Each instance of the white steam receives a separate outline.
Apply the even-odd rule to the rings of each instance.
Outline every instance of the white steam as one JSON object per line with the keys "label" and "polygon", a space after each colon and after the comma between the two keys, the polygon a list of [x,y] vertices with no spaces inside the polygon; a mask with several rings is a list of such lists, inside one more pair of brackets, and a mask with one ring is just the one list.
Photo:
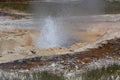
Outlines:
{"label": "white steam", "polygon": [[46,19],[45,17],[44,23],[44,27],[42,27],[41,31],[40,36],[37,41],[37,45],[38,47],[47,48],[53,47],[60,46],[60,43],[59,45],[60,41],[59,42],[60,38],[57,31],[58,31],[58,27],[59,28],[57,24],[55,24],[55,22],[49,15]]}
{"label": "white steam", "polygon": [[[89,19],[82,18],[80,17],[83,16],[87,16],[91,15],[102,14],[104,10],[104,1],[102,0],[39,0],[41,1],[37,0],[39,1],[34,3],[31,3],[33,13],[36,15],[35,18],[35,25],[37,22],[37,29],[38,29],[42,30],[39,32],[41,32],[39,37],[36,41],[36,45],[39,47],[43,48],[47,48],[59,46],[71,45],[71,44],[80,39],[74,38],[73,37],[71,32],[77,32],[74,30],[80,29],[81,25],[77,25],[83,20],[86,21]],[[91,19],[88,20],[92,21],[91,20]]]}

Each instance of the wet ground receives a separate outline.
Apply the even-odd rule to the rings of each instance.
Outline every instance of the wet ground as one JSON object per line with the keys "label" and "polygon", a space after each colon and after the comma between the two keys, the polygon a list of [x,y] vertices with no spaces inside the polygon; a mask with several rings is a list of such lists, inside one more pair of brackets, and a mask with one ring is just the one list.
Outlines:
{"label": "wet ground", "polygon": [[[12,71],[19,70],[17,71],[24,70],[35,70],[39,69],[41,71],[47,70],[48,71],[57,71],[57,73],[62,73],[74,71],[79,70],[88,64],[104,59],[105,60],[112,60],[117,59],[120,63],[120,38],[113,35],[111,30],[113,30],[113,32],[118,32],[117,36],[118,35],[120,35],[119,30],[119,26],[120,16],[119,14],[107,15],[103,15],[87,16],[83,16],[79,17],[75,16],[67,18],[64,18],[64,21],[69,22],[67,23],[74,22],[74,24],[70,24],[69,26],[77,26],[71,29],[72,36],[74,36],[73,41],[81,40],[81,42],[76,43],[66,48],[62,47],[58,47],[47,49],[40,49],[35,46],[33,42],[36,38],[37,39],[39,32],[40,34],[39,30],[36,30],[31,23],[32,21],[28,14],[28,17],[26,17],[27,14],[24,14],[12,13],[4,11],[0,11],[0,15],[2,18],[0,22],[0,26],[2,30],[0,32],[0,40],[3,44],[0,47],[1,52],[0,57],[0,69],[4,70],[5,71]],[[99,42],[97,47],[95,46],[91,49],[91,45],[86,49],[82,46],[85,46],[90,43],[94,45],[93,43],[100,40],[102,38],[104,42],[103,43]],[[115,9],[119,9],[119,6],[116,6],[116,7],[112,9],[108,8],[106,9],[108,13],[110,12],[114,13]],[[79,20],[81,23],[81,17],[83,21],[86,20],[88,21],[86,25],[79,23]],[[112,26],[110,32],[105,32],[111,28],[100,28],[101,26],[104,27],[108,27]],[[108,40],[104,40],[106,38],[111,37],[109,36],[114,36],[114,38]],[[84,26],[88,29],[83,28],[79,28],[80,25]],[[13,26],[14,28],[9,31],[9,28],[12,28]],[[104,35],[108,33],[112,33],[109,35]],[[95,27],[96,25],[98,28],[97,30]],[[21,25],[23,29],[18,29],[19,28],[21,28]],[[67,26],[69,25],[67,24],[63,24]],[[69,43],[72,41],[66,41]],[[8,18],[3,18],[3,16],[6,17]],[[84,49],[80,50],[78,50],[82,48],[81,47]],[[115,13],[120,13],[118,12],[120,11],[116,12]],[[27,27],[30,29],[26,29]],[[16,28],[16,26],[17,26],[17,30]],[[109,5],[112,3],[108,4]],[[25,28],[24,30],[23,27]],[[75,39],[78,38],[80,39]],[[7,47],[8,49],[5,48]]]}
{"label": "wet ground", "polygon": [[[36,67],[46,66],[50,64],[61,65],[65,66],[64,67],[63,69],[66,69],[72,71],[70,70],[75,70],[77,65],[78,69],[78,70],[84,66],[86,64],[88,64],[94,61],[96,61],[100,59],[110,59],[114,58],[116,59],[120,59],[120,39],[118,38],[115,39],[109,40],[108,39],[107,43],[103,44],[101,44],[97,47],[99,48],[90,49],[87,51],[79,52],[75,52],[75,53],[72,51],[71,50],[72,54],[70,53],[69,55],[69,53],[62,55],[58,55],[44,56],[31,58],[27,59],[17,60],[13,62],[6,63],[0,64],[0,68],[3,70],[8,70],[6,71],[13,70],[18,70],[22,69],[25,70],[23,69],[27,70],[25,69],[29,70]],[[46,68],[43,69],[46,70]],[[33,52],[34,54],[34,51]]]}
{"label": "wet ground", "polygon": [[[42,49],[38,47],[35,47],[34,41],[36,41],[37,38],[39,38],[39,34],[41,33],[39,32],[40,31],[35,29],[36,27],[34,28],[34,27],[32,27],[31,22],[32,22],[32,19],[19,19],[19,20],[14,20],[10,18],[2,18],[0,23],[1,25],[0,25],[1,26],[1,33],[0,33],[1,37],[0,38],[2,39],[0,40],[3,44],[1,44],[1,52],[3,52],[1,53],[1,58],[0,58],[1,63],[5,63],[5,62],[13,61],[18,59],[24,59],[24,58],[28,58],[28,57],[36,57],[36,56],[46,56],[46,55],[51,55],[51,54],[65,54],[66,52],[72,52],[73,51],[79,50],[80,48],[83,48],[82,50],[84,50],[84,48],[83,47],[86,46],[86,45],[91,43],[92,44],[93,42],[96,42],[97,40],[100,40],[101,38],[109,38],[110,36],[113,36],[113,39],[115,35],[113,35],[114,34],[114,32],[119,32],[119,29],[120,29],[119,26],[120,25],[119,20],[120,20],[120,18],[119,17],[120,15],[119,14],[118,15],[98,15],[98,16],[89,16],[92,20],[95,20],[93,22],[90,23],[88,23],[86,25],[82,25],[86,27],[81,27],[81,25],[79,26],[79,24],[82,24],[75,21],[75,19],[77,19],[79,21],[79,18],[76,18],[77,17],[69,18],[69,20],[68,23],[72,21],[75,21],[74,24],[72,24],[71,26],[76,26],[76,27],[72,27],[72,29],[71,29],[70,33],[73,36],[73,39],[72,39],[73,40],[73,39],[76,39],[74,40],[75,41],[75,40],[82,40],[80,42],[78,42],[72,45],[72,44],[70,46],[66,48],[65,47],[60,47],[60,46],[54,48],[50,48],[50,49]],[[68,40],[66,41],[69,44],[71,43],[71,40],[68,41]],[[107,33],[109,37],[102,37],[105,36]],[[91,47],[91,46],[88,46],[87,48]],[[109,31],[113,31],[113,34],[112,34],[112,32]],[[84,16],[82,18],[86,18]],[[76,25],[75,25],[75,22],[76,22]],[[111,33],[110,35],[109,33]],[[118,35],[120,34],[118,33]],[[3,44],[5,45],[3,46]]]}
{"label": "wet ground", "polygon": [[[74,49],[78,49],[82,46],[80,45],[84,46],[84,43],[83,44],[79,44],[79,43],[74,44],[67,49],[62,47],[55,48],[51,48],[46,50],[42,50],[34,47],[30,48],[27,48],[23,46],[17,47],[11,50],[7,50],[9,51],[7,52],[2,53],[1,57],[0,59],[2,63],[0,65],[0,69],[9,73],[10,72],[18,71],[21,75],[21,72],[27,72],[32,71],[30,72],[39,71],[47,71],[55,73],[68,74],[71,72],[79,71],[80,70],[86,67],[86,65],[88,65],[92,63],[95,65],[97,64],[97,61],[104,59],[100,64],[101,64],[106,60],[111,60],[111,62],[117,59],[119,64],[120,60],[120,46],[120,39],[118,38],[115,39],[109,40],[108,43],[102,44],[97,48],[94,48],[86,51],[80,52],[75,52]],[[86,34],[82,34],[83,39],[82,42],[91,42],[91,41],[93,42],[100,38],[100,37],[105,34],[101,33],[102,34],[89,34],[89,32]],[[23,43],[27,41],[27,39],[29,44],[29,39],[31,39],[31,36],[30,38],[26,36],[27,37],[25,40],[25,36],[19,36],[19,33],[17,36],[22,39],[23,39]],[[79,37],[77,37],[81,39],[80,35],[76,35],[77,34],[79,34],[79,31],[83,31],[81,32],[80,33],[84,33],[84,31],[86,30],[82,29],[77,29],[78,33],[77,32],[75,33],[72,31],[74,34],[72,34],[77,36],[74,37],[80,36]],[[116,23],[117,20],[119,24],[119,18],[115,19],[112,20],[115,20],[115,24],[114,21],[112,26],[114,26]],[[9,31],[5,33],[12,35],[10,34],[14,34],[14,30],[13,33],[11,30],[9,33]],[[113,23],[111,22],[107,22],[110,23],[109,25]],[[10,42],[8,42],[4,45],[6,45]],[[91,24],[95,26],[97,23],[94,25],[95,24]],[[34,33],[34,31],[31,32],[33,32],[32,36]],[[47,56],[42,56],[42,55],[46,55]],[[100,26],[102,25],[98,25],[96,26]],[[97,31],[95,31],[95,33],[97,33]],[[26,34],[24,35],[28,35],[30,34]],[[15,56],[11,56],[11,54],[13,55]],[[5,36],[7,37],[9,35]],[[16,49],[16,51],[13,50]],[[87,69],[88,68],[84,69],[87,70]],[[22,29],[20,32],[21,33]],[[24,34],[24,29],[23,32]],[[4,43],[6,42],[5,40]],[[69,43],[71,42],[70,40]],[[40,57],[35,57],[38,56]],[[26,19],[25,21],[27,21]],[[94,32],[94,30],[92,31]],[[19,53],[20,51],[20,55]],[[79,74],[78,76],[80,76]],[[14,24],[14,21],[13,22]],[[19,24],[19,21],[18,22]],[[23,26],[24,28],[24,25]],[[29,33],[29,30],[28,31]],[[87,41],[84,41],[85,40]],[[31,41],[30,42],[31,44]],[[56,55],[53,55],[54,54]],[[63,54],[65,55],[62,55]],[[9,56],[6,56],[7,55]],[[33,58],[30,58],[31,57]],[[99,64],[98,65],[99,67]]]}

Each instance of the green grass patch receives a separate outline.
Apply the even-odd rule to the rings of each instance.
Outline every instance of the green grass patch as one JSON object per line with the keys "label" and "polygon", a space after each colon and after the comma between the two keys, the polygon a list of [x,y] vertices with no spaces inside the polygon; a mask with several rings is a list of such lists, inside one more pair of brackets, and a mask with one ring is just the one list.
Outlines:
{"label": "green grass patch", "polygon": [[105,6],[105,13],[108,14],[116,14],[120,13],[120,1],[110,1],[112,2],[106,1]]}
{"label": "green grass patch", "polygon": [[8,75],[4,73],[0,75],[0,77],[1,75],[0,80],[65,80],[63,76],[51,73],[45,71],[43,72],[31,72],[27,73],[29,72],[24,73],[26,72],[22,73],[16,73],[15,71],[14,75]]}
{"label": "green grass patch", "polygon": [[120,65],[114,64],[107,67],[108,68],[102,67],[101,69],[97,69],[85,72],[84,74],[83,72],[83,77],[82,75],[83,79],[84,80],[116,80],[117,77],[120,76]]}
{"label": "green grass patch", "polygon": [[[24,75],[24,79],[22,80],[65,80],[64,77],[56,74],[49,73],[45,71],[41,73],[39,72],[31,73],[33,74],[28,73],[22,74]],[[19,80],[19,78],[17,79]]]}
{"label": "green grass patch", "polygon": [[49,80],[47,79],[52,80],[65,80],[64,77],[53,74],[51,74],[47,72],[42,72],[41,77],[41,79],[39,80]]}
{"label": "green grass patch", "polygon": [[25,3],[13,3],[15,2],[11,3],[8,3],[0,2],[0,8],[3,9],[12,9],[16,10],[23,11],[27,12],[29,8],[29,4]]}

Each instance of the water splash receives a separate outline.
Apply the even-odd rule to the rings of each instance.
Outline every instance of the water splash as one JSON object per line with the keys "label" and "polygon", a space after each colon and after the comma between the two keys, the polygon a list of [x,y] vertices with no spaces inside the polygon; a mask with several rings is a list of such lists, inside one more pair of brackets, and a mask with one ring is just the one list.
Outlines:
{"label": "water splash", "polygon": [[[35,18],[34,22],[37,26],[37,28],[40,27],[41,32],[39,37],[36,42],[36,45],[41,48],[48,48],[60,46],[67,47],[71,45],[71,44],[76,42],[77,41],[81,41],[73,34],[75,33],[77,28],[81,28],[81,25],[79,25],[80,22],[81,24],[83,19],[80,17],[83,16],[97,15],[102,13],[104,9],[104,1],[102,0],[43,0],[45,1],[35,2],[31,3],[33,9],[32,10],[35,15],[34,18]],[[84,19],[84,21],[89,22],[89,20],[91,21],[91,19],[88,19]],[[37,23],[39,24],[36,24]]]}
{"label": "water splash", "polygon": [[41,30],[40,36],[36,42],[37,42],[37,45],[38,47],[47,48],[53,47],[60,46],[60,38],[58,34],[59,29],[58,31],[59,27],[56,23],[54,19],[50,16],[49,15],[46,19],[45,17],[44,24],[44,25]]}

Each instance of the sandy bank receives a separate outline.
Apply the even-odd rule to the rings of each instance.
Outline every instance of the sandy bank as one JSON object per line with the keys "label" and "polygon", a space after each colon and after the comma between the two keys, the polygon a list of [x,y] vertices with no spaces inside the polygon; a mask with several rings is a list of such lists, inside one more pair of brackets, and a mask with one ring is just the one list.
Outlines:
{"label": "sandy bank", "polygon": [[96,48],[99,43],[104,42],[107,40],[113,39],[117,37],[119,38],[120,36],[120,26],[119,28],[120,23],[118,22],[99,22],[101,23],[96,23],[88,24],[88,28],[86,28],[85,32],[77,32],[81,34],[76,36],[82,38],[84,42],[77,43],[72,45],[67,48],[61,47],[52,48],[48,49],[41,49],[34,46],[33,41],[37,38],[37,34],[38,34],[36,31],[32,30],[14,29],[10,30],[1,30],[0,35],[0,41],[1,43],[0,48],[1,52],[0,56],[0,63],[3,63],[16,60],[18,59],[29,58],[29,57],[42,56],[48,55],[61,54],[77,52],[83,51],[89,48]]}
{"label": "sandy bank", "polygon": [[[71,32],[75,34],[72,35],[76,37],[76,38],[80,38],[82,41],[83,42],[78,42],[66,48],[64,47],[58,47],[47,49],[43,49],[37,48],[34,44],[34,40],[36,40],[38,36],[39,32],[37,32],[37,30],[33,28],[30,28],[31,26],[27,28],[25,28],[25,24],[20,30],[20,25],[18,24],[24,23],[30,25],[32,20],[30,19],[26,20],[28,19],[13,20],[2,18],[1,20],[3,23],[1,22],[0,24],[4,24],[4,25],[2,25],[0,25],[1,26],[0,35],[0,43],[1,41],[0,49],[1,53],[0,54],[0,63],[3,63],[16,60],[18,59],[29,58],[29,57],[44,56],[48,55],[63,54],[70,53],[84,51],[90,48],[94,48],[98,47],[98,44],[101,43],[105,43],[107,39],[108,40],[113,39],[117,37],[119,38],[120,36],[120,31],[119,15],[114,16],[112,15],[106,15],[101,16],[95,16],[91,17],[94,18],[95,22],[88,23],[83,26],[86,26],[81,28],[82,31]],[[11,23],[12,22],[14,27],[11,26],[13,25],[8,25],[7,23]],[[16,24],[19,25],[16,29]],[[112,18],[113,20],[110,19]]]}

